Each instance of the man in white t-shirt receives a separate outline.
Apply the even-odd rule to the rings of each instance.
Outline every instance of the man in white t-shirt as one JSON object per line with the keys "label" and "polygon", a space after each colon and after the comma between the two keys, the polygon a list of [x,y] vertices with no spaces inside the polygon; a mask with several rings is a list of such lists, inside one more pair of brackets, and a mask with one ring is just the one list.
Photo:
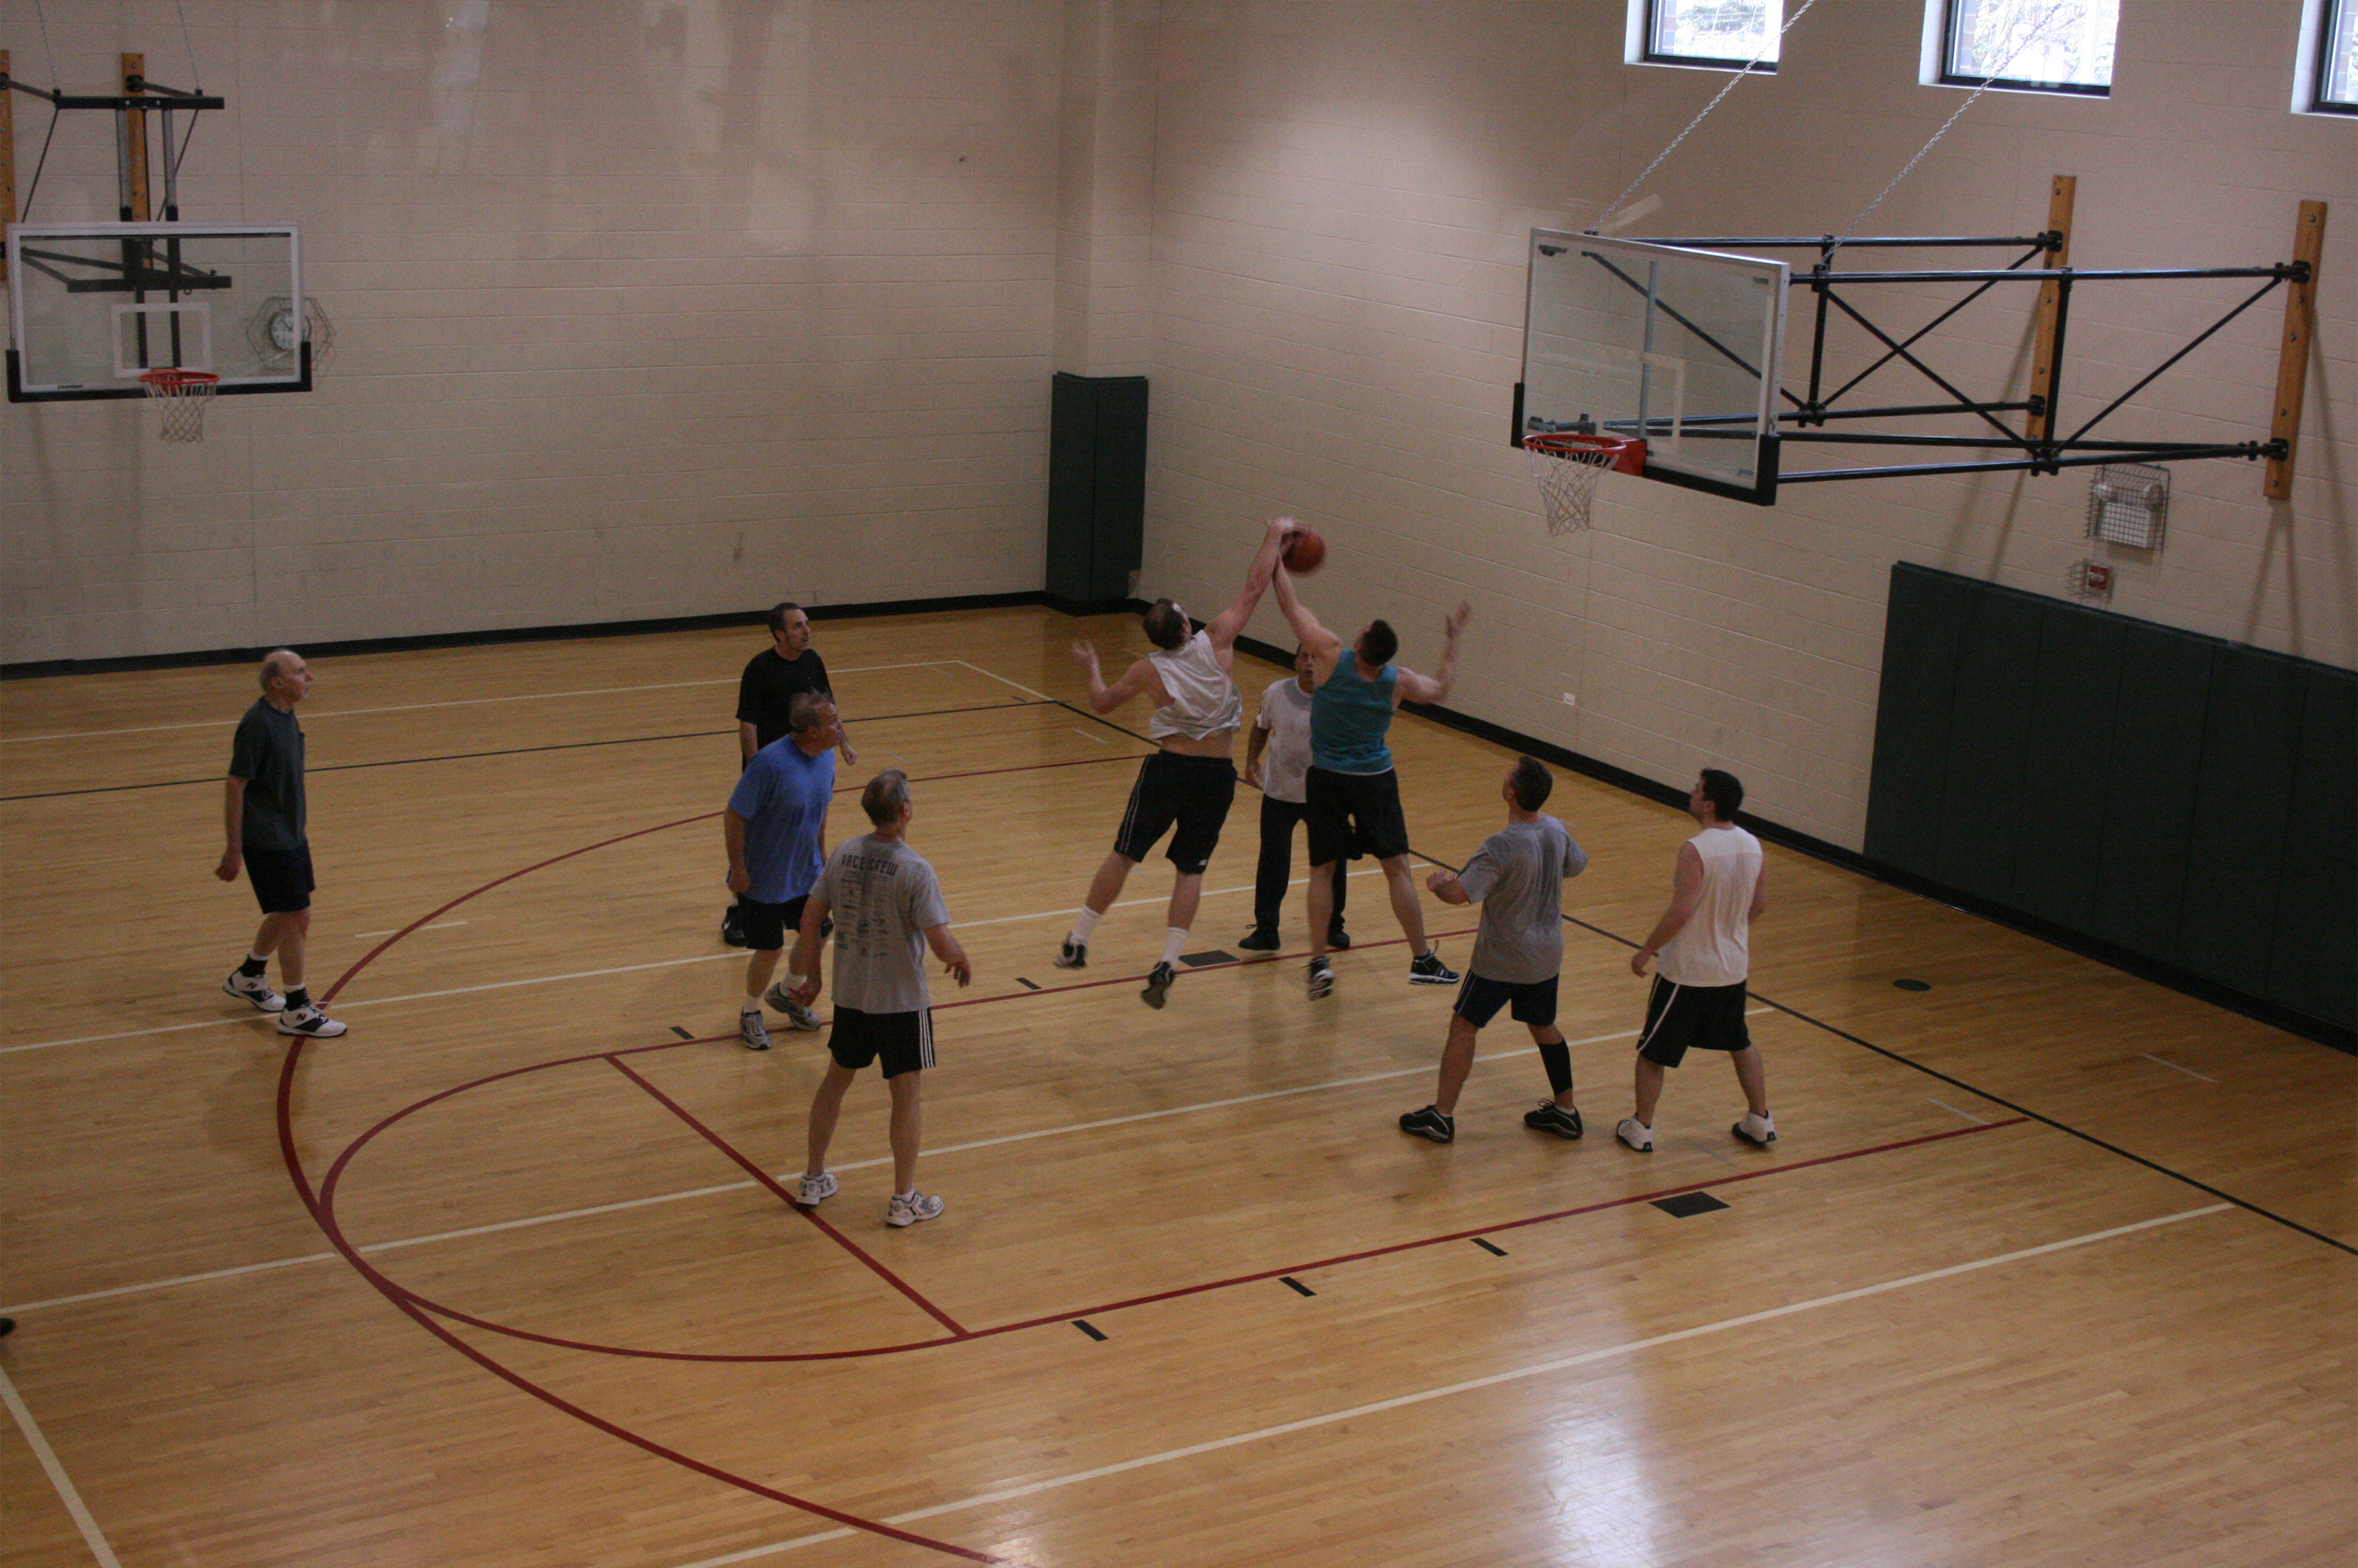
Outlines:
{"label": "man in white t-shirt", "polygon": [[1241,699],[1232,678],[1235,641],[1253,613],[1297,524],[1291,518],[1273,518],[1233,602],[1206,626],[1196,628],[1177,600],[1160,599],[1141,617],[1141,627],[1155,651],[1137,660],[1113,683],[1105,682],[1095,646],[1086,641],[1074,644],[1073,656],[1087,674],[1089,708],[1108,714],[1141,694],[1155,704],[1147,734],[1159,749],[1142,761],[1114,847],[1099,868],[1054,962],[1058,968],[1084,968],[1096,925],[1119,897],[1128,876],[1166,832],[1172,835],[1166,856],[1175,868],[1163,948],[1141,995],[1150,1008],[1163,1009],[1199,903],[1203,877],[1233,800],[1235,788],[1234,740],[1241,720]]}
{"label": "man in white t-shirt", "polygon": [[1678,852],[1671,904],[1629,961],[1632,972],[1644,977],[1650,961],[1660,958],[1635,1064],[1635,1113],[1617,1127],[1617,1138],[1633,1150],[1650,1152],[1654,1147],[1653,1117],[1667,1069],[1678,1066],[1689,1048],[1728,1052],[1747,1104],[1747,1114],[1731,1129],[1737,1139],[1763,1148],[1778,1137],[1766,1096],[1764,1063],[1748,1038],[1746,1012],[1749,925],[1767,910],[1764,857],[1758,838],[1733,822],[1745,795],[1740,782],[1723,770],[1704,769],[1690,795],[1687,808],[1702,827]]}
{"label": "man in white t-shirt", "polygon": [[[1305,647],[1296,647],[1293,676],[1271,684],[1264,694],[1248,743],[1244,780],[1262,791],[1253,927],[1236,946],[1246,951],[1275,951],[1281,945],[1277,931],[1278,916],[1291,881],[1291,853],[1295,827],[1306,818],[1305,776],[1311,759],[1310,719],[1315,665]],[[1336,878],[1326,946],[1344,951],[1351,945],[1344,925],[1347,878]]]}
{"label": "man in white t-shirt", "polygon": [[798,940],[789,968],[800,1005],[808,1008],[822,987],[821,930],[833,912],[837,995],[828,1068],[811,1102],[807,1162],[796,1202],[811,1208],[838,1191],[838,1182],[824,1164],[844,1097],[860,1069],[879,1061],[892,1097],[890,1132],[895,1183],[885,1222],[899,1228],[939,1216],[945,1206],[940,1196],[917,1192],[914,1182],[920,1143],[920,1091],[923,1070],[936,1065],[924,952],[928,946],[963,989],[972,979],[968,957],[952,933],[934,869],[904,842],[914,806],[905,773],[889,769],[869,781],[860,799],[872,830],[838,845],[805,901]]}

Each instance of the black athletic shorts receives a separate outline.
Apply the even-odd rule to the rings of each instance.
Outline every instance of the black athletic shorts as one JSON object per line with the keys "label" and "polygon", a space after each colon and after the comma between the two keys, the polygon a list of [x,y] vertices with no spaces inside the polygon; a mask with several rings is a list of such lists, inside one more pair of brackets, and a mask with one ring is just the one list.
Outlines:
{"label": "black athletic shorts", "polygon": [[838,1004],[834,1011],[828,1048],[835,1063],[854,1073],[881,1059],[882,1076],[888,1079],[905,1072],[919,1071],[936,1065],[929,1009],[892,1013],[870,1013]]}
{"label": "black athletic shorts", "polygon": [[1237,776],[1231,758],[1200,757],[1159,751],[1142,762],[1115,845],[1115,852],[1136,862],[1145,860],[1163,835],[1176,826],[1165,857],[1184,874],[1200,874],[1206,870],[1234,798]]}
{"label": "black athletic shorts", "polygon": [[1453,1011],[1478,1029],[1487,1025],[1502,1007],[1511,1003],[1511,1017],[1517,1022],[1535,1027],[1552,1025],[1557,1014],[1558,975],[1538,982],[1518,983],[1490,979],[1469,969],[1461,982],[1460,991]]}
{"label": "black athletic shorts", "polygon": [[1736,1052],[1750,1046],[1746,1013],[1747,988],[1745,982],[1715,987],[1682,986],[1655,974],[1645,1024],[1638,1047],[1640,1055],[1664,1067],[1677,1067],[1688,1049]]}
{"label": "black athletic shorts", "polygon": [[244,849],[243,859],[250,883],[264,914],[298,913],[308,909],[315,883],[308,842],[291,850]]}
{"label": "black athletic shorts", "polygon": [[1383,860],[1408,855],[1409,845],[1395,770],[1375,774],[1343,773],[1314,766],[1306,770],[1305,785],[1308,860],[1313,866],[1366,855]]}
{"label": "black athletic shorts", "polygon": [[750,950],[761,952],[777,951],[794,942],[809,895],[806,893],[780,903],[764,903],[741,894],[737,898],[736,919],[745,937],[744,946]]}

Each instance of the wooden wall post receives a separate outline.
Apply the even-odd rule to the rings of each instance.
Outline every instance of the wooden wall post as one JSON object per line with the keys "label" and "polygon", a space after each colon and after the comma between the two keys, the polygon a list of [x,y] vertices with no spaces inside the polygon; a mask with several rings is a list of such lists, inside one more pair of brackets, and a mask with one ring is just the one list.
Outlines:
{"label": "wooden wall post", "polygon": [[[2050,378],[2054,336],[2060,297],[2060,286],[2051,280],[2041,285],[2037,309],[2030,393],[2034,398],[2046,399],[2052,395]],[[2050,254],[2041,266],[2057,270],[2068,265],[2076,176],[2058,175],[2052,178],[2047,229],[2061,233],[2062,246]],[[2050,406],[2045,412],[2029,415],[2026,424],[2027,434],[2033,439],[2045,439],[2052,435],[2053,411]]]}
{"label": "wooden wall post", "polygon": [[2271,438],[2286,442],[2286,456],[2267,462],[2263,494],[2277,501],[2290,497],[2314,317],[2314,293],[2328,207],[2324,201],[2306,200],[2300,204],[2296,231],[2295,259],[2309,264],[2309,280],[2288,286],[2284,335],[2281,341]]}
{"label": "wooden wall post", "polygon": [[[123,118],[126,178],[124,220],[134,222],[148,222],[150,215],[149,185],[145,110],[129,110]],[[124,81],[121,91],[126,94],[131,93],[130,80],[135,77],[144,77],[144,53],[122,53],[121,65]]]}

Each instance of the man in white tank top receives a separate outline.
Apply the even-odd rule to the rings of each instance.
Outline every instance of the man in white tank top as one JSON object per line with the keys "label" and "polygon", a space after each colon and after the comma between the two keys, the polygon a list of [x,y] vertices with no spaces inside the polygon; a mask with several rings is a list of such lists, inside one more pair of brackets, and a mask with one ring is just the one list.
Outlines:
{"label": "man in white tank top", "polygon": [[1654,1149],[1653,1117],[1668,1068],[1676,1067],[1689,1048],[1727,1052],[1747,1100],[1748,1112],[1731,1130],[1739,1140],[1763,1148],[1778,1136],[1767,1100],[1763,1061],[1748,1037],[1746,1012],[1749,925],[1766,911],[1765,861],[1758,838],[1733,822],[1745,793],[1739,781],[1721,770],[1704,769],[1688,800],[1688,811],[1702,827],[1679,850],[1671,904],[1629,961],[1632,972],[1643,977],[1650,961],[1660,958],[1636,1059],[1634,1115],[1619,1123],[1616,1135],[1627,1147],[1649,1153]]}
{"label": "man in white tank top", "polygon": [[1241,721],[1242,701],[1232,677],[1234,644],[1265,591],[1294,524],[1291,518],[1272,518],[1236,600],[1208,624],[1197,630],[1176,600],[1160,599],[1142,617],[1143,631],[1155,651],[1137,660],[1110,686],[1103,678],[1098,653],[1087,641],[1074,644],[1074,658],[1087,673],[1091,711],[1107,715],[1143,693],[1155,702],[1148,734],[1160,749],[1143,761],[1112,850],[1101,865],[1054,963],[1064,968],[1084,968],[1096,925],[1118,899],[1130,873],[1168,831],[1173,835],[1167,856],[1175,868],[1163,949],[1141,995],[1150,1007],[1163,1008],[1200,899],[1203,876],[1231,804],[1236,785],[1233,742]]}

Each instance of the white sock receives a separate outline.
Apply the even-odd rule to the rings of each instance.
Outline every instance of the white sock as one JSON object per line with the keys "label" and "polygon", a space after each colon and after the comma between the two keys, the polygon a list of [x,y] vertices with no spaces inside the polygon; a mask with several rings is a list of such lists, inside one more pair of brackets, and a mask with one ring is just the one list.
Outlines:
{"label": "white sock", "polygon": [[1102,915],[1084,906],[1075,918],[1068,939],[1074,945],[1087,945]]}
{"label": "white sock", "polygon": [[748,992],[741,1006],[741,1011],[746,1013],[759,1013],[763,1007],[763,998],[760,992]]}
{"label": "white sock", "polygon": [[1175,965],[1187,941],[1189,934],[1187,928],[1167,927],[1165,935],[1165,941],[1160,962],[1166,965]]}

